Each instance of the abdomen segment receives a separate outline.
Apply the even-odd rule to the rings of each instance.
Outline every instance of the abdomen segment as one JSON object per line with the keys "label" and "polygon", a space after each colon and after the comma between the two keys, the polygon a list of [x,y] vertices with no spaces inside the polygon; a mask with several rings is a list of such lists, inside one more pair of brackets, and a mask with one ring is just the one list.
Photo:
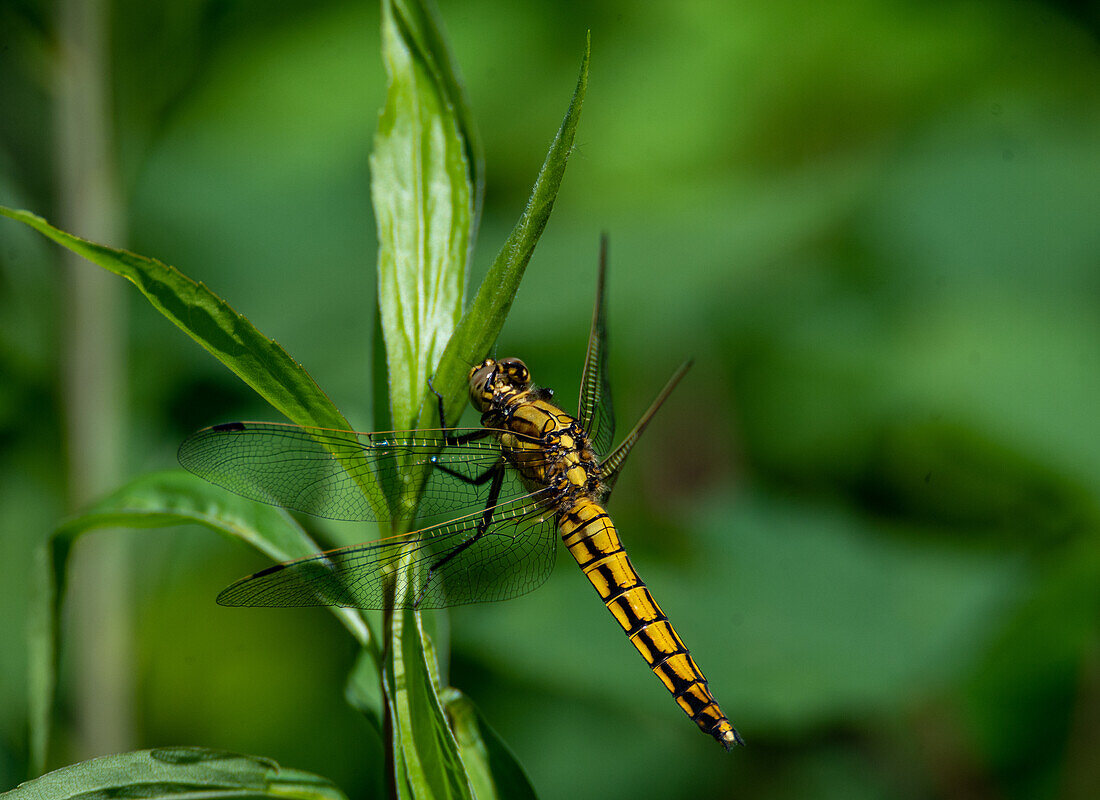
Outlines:
{"label": "abdomen segment", "polygon": [[628,637],[685,713],[706,733],[712,736],[728,749],[742,741],[709,691],[706,679],[691,657],[689,652],[633,567],[622,546],[613,523],[603,508],[590,500],[582,500],[560,515],[559,526],[563,541]]}

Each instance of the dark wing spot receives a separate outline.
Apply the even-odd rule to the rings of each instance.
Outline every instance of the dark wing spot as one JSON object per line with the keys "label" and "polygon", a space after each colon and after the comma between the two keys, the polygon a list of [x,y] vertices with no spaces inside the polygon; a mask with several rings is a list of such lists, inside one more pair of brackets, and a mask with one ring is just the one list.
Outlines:
{"label": "dark wing spot", "polygon": [[284,570],[286,568],[286,564],[276,564],[253,574],[248,578],[258,578],[277,572]]}
{"label": "dark wing spot", "polygon": [[222,432],[237,432],[244,431],[246,428],[245,424],[241,422],[232,422],[216,425],[211,427],[211,431]]}

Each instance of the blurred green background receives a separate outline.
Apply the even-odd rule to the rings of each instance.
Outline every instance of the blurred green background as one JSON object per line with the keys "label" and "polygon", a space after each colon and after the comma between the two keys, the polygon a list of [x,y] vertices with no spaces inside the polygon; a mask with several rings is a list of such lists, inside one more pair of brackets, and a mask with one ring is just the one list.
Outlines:
{"label": "blurred green background", "polygon": [[[696,365],[637,449],[610,505],[634,560],[750,746],[727,756],[682,717],[566,556],[548,586],[519,600],[452,612],[451,682],[471,696],[514,750],[543,797],[1083,798],[1100,796],[1100,66],[1097,7],[1066,2],[523,2],[439,0],[485,144],[488,188],[472,288],[512,226],[571,93],[587,28],[592,30],[592,76],[577,146],[556,208],[499,344],[572,406],[587,332],[600,231],[611,234],[611,365],[620,430],[627,429],[683,357]],[[375,240],[366,162],[384,86],[373,3],[206,0],[152,4],[121,0],[111,4],[109,59],[114,152],[128,248],[171,263],[220,294],[305,365],[354,424],[368,428]],[[252,552],[194,528],[90,536],[125,544],[135,571],[127,596],[134,651],[120,662],[132,689],[127,748],[190,743],[255,753],[332,777],[355,799],[381,791],[378,740],[341,698],[354,647],[325,612],[220,609],[212,598],[223,585],[263,564]],[[0,223],[0,790],[26,777],[26,570],[33,548],[69,508],[62,325],[69,311],[59,250],[14,222]],[[110,318],[126,345],[124,477],[174,466],[176,444],[197,426],[276,415],[119,280],[127,312]],[[54,3],[8,0],[0,5],[0,202],[59,219],[53,91],[58,54]],[[53,766],[98,753],[78,735],[82,668],[68,626]]]}

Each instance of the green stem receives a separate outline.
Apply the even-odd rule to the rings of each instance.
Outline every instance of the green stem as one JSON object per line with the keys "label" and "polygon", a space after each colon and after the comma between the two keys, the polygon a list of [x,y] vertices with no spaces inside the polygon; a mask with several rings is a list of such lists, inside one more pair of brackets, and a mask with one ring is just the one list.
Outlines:
{"label": "green stem", "polygon": [[[62,384],[68,458],[69,501],[75,508],[83,505],[117,485],[123,473],[125,406],[125,307],[121,284],[105,271],[93,269],[74,253],[65,256],[66,290],[64,313]],[[120,244],[123,232],[111,147],[108,63],[108,0],[61,0],[58,7],[59,51],[56,102],[59,212],[66,228],[99,241]],[[92,539],[84,548],[72,581],[73,608],[75,700],[78,756],[82,757],[131,749],[133,737],[132,643],[127,544],[117,535]]]}

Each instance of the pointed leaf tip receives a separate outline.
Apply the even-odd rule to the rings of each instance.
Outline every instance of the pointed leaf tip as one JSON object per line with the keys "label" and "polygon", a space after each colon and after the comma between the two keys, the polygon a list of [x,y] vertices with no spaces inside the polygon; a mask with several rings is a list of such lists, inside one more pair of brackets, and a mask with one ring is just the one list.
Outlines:
{"label": "pointed leaf tip", "polygon": [[[498,337],[535,247],[549,219],[573,146],[587,87],[590,48],[587,39],[577,81],[566,113],[537,176],[522,214],[495,258],[473,301],[451,338],[435,376],[435,386],[446,399],[446,415],[451,421],[459,416],[466,401],[464,387],[468,366],[484,357]],[[420,416],[423,424],[428,413],[425,409]]]}

